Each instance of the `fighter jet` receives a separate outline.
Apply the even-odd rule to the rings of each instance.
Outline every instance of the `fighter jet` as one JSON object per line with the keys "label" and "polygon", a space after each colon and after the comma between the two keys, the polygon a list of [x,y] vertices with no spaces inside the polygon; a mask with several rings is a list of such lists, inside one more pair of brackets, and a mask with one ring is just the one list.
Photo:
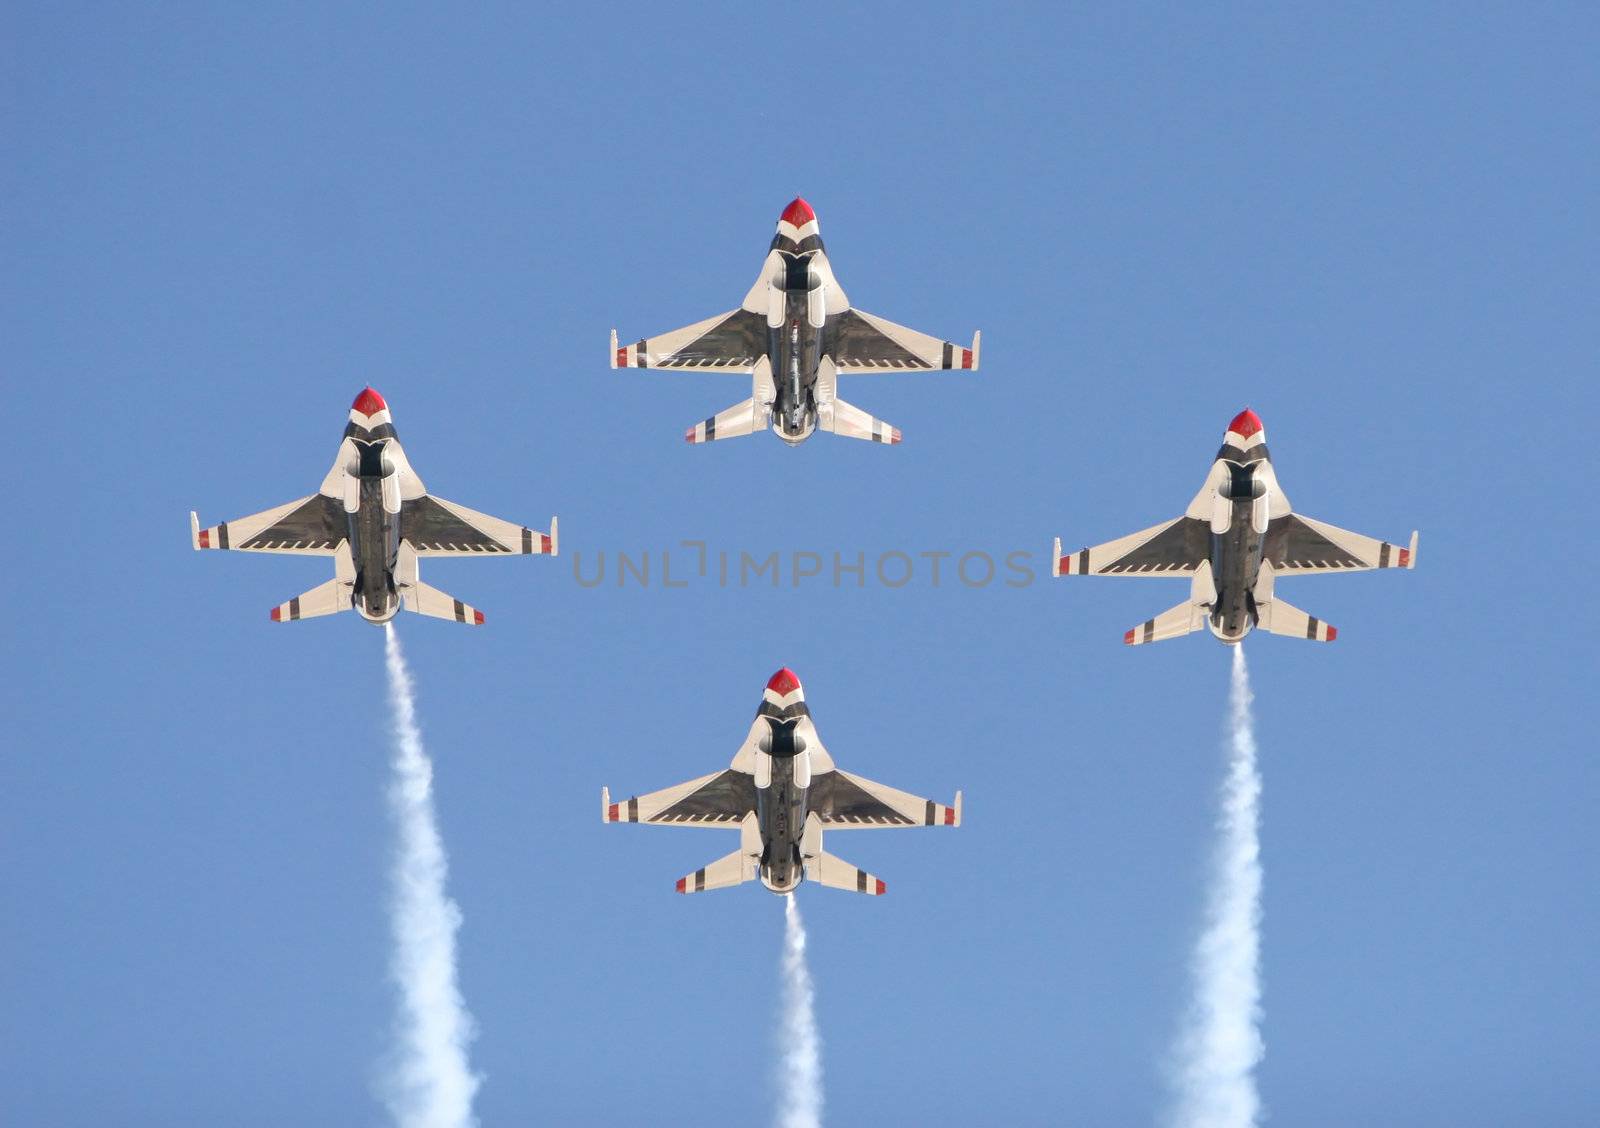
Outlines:
{"label": "fighter jet", "polygon": [[270,610],[272,621],[287,622],[356,609],[371,624],[385,624],[402,609],[471,625],[482,625],[484,613],[419,580],[419,557],[506,554],[556,555],[558,530],[554,516],[547,535],[430,495],[411,467],[396,435],[386,401],[369,386],[355,398],[334,464],[315,494],[230,522],[202,529],[191,511],[191,539],[194,548],[325,556],[334,558],[335,578]]}
{"label": "fighter jet", "polygon": [[834,275],[823,247],[815,212],[803,198],[795,198],[782,213],[762,271],[739,308],[662,335],[619,347],[615,329],[611,334],[611,366],[715,371],[751,375],[753,396],[684,431],[687,443],[702,443],[751,434],[772,427],[784,442],[796,446],[819,428],[843,436],[891,444],[900,443],[902,432],[837,397],[838,375],[937,369],[978,369],[981,334],[975,333],[970,349],[934,338],[853,308]]}
{"label": "fighter jet", "polygon": [[1063,556],[1059,537],[1054,542],[1053,576],[1090,575],[1191,578],[1190,598],[1124,634],[1124,643],[1138,645],[1185,635],[1207,626],[1224,644],[1237,644],[1255,625],[1275,634],[1326,642],[1335,641],[1338,629],[1277,597],[1273,587],[1277,577],[1383,568],[1414,568],[1417,560],[1417,532],[1406,549],[1295,514],[1274,473],[1260,417],[1247,408],[1232,420],[1206,482],[1182,516],[1125,537]]}
{"label": "fighter jet", "polygon": [[677,892],[693,893],[740,884],[758,878],[773,893],[791,893],[805,877],[826,886],[873,895],[885,893],[885,882],[823,850],[823,828],[836,829],[961,825],[961,792],[956,793],[954,806],[945,806],[839,770],[818,737],[805,702],[801,683],[792,670],[783,667],[769,679],[753,724],[728,769],[615,804],[602,789],[603,822],[639,822],[663,825],[723,827],[740,831],[740,848],[677,881]]}

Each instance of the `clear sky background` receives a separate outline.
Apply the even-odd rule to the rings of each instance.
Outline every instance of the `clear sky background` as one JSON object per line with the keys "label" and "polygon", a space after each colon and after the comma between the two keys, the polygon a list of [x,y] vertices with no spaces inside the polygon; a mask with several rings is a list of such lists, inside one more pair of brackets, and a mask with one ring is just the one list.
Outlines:
{"label": "clear sky background", "polygon": [[[794,666],[839,765],[926,796],[967,795],[961,830],[830,836],[830,848],[890,882],[881,900],[806,887],[831,1123],[1153,1124],[1168,1105],[1164,1063],[1184,1006],[1221,768],[1228,651],[1207,636],[1126,649],[1121,631],[1185,597],[1181,582],[1050,581],[1049,544],[1104,541],[1179,513],[1200,483],[1227,421],[1247,403],[1264,417],[1282,483],[1300,512],[1394,541],[1423,530],[1418,570],[1285,581],[1283,595],[1341,629],[1335,646],[1251,637],[1264,777],[1266,1107],[1281,1125],[1591,1125],[1600,1120],[1596,1040],[1595,478],[1599,20],[1588,5],[1367,5],[1344,11],[835,6],[360,7],[11,6],[0,59],[0,277],[8,494],[0,791],[0,1118],[13,1125],[379,1125],[371,1084],[389,1037],[383,636],[352,615],[276,627],[267,608],[328,578],[325,560],[191,553],[186,511],[228,520],[315,490],[363,384],[386,395],[414,465],[437,494],[538,527],[561,515],[561,558],[428,562],[424,578],[487,611],[481,631],[404,616],[452,870],[483,1123],[757,1123],[769,1116],[782,903],[757,887],[679,898],[674,879],[735,847],[731,833],[602,826],[597,803],[725,767],[774,668]],[[689,449],[682,429],[750,394],[738,377],[608,370],[607,330],[633,340],[734,307],[754,278],[779,211],[798,192],[815,205],[835,268],[856,306],[957,341],[984,330],[981,373],[846,378],[843,396],[905,431],[897,449],[822,436],[792,451],[769,435]],[[821,552],[829,575],[794,586],[661,588],[661,551],[690,573],[688,538],[734,553]],[[945,573],[886,590],[869,565],[884,551],[1027,553],[1034,583],[966,588]],[[654,554],[651,587],[615,586],[616,552]],[[867,586],[832,586],[832,553],[868,558]],[[573,576],[604,552],[613,570],[592,590]]]}

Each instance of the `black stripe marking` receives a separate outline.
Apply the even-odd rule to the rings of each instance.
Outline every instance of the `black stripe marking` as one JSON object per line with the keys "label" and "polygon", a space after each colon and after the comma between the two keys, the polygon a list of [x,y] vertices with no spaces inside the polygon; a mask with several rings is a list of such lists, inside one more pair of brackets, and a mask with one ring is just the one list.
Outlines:
{"label": "black stripe marking", "polygon": [[713,416],[705,421],[705,441],[708,442],[714,441],[715,437],[715,432],[716,418]]}
{"label": "black stripe marking", "polygon": [[298,596],[293,598],[289,602],[289,617],[291,621],[299,620],[300,616],[300,600]]}
{"label": "black stripe marking", "polygon": [[646,362],[647,344],[646,339],[640,339],[635,346],[635,366],[643,368],[646,367]]}
{"label": "black stripe marking", "polygon": [[1381,546],[1378,568],[1385,568],[1389,567],[1390,555],[1392,546],[1387,542],[1383,542]]}
{"label": "black stripe marking", "polygon": [[373,441],[380,439],[397,437],[393,424],[385,423],[369,429],[357,424],[353,420],[348,423],[343,436],[360,440]]}
{"label": "black stripe marking", "polygon": [[230,546],[227,522],[223,522],[217,526],[217,548],[224,550],[228,550]]}
{"label": "black stripe marking", "polygon": [[811,251],[824,249],[820,235],[814,234],[797,241],[779,231],[769,245],[769,250],[776,249],[791,255],[804,254]]}
{"label": "black stripe marking", "polygon": [[638,822],[638,797],[629,798],[627,805],[627,822]]}
{"label": "black stripe marking", "polygon": [[935,803],[929,799],[926,804],[924,825],[932,826],[935,822]]}
{"label": "black stripe marking", "polygon": [[1080,574],[1088,574],[1089,564],[1089,549],[1085,548],[1079,553],[1078,570]]}
{"label": "black stripe marking", "polygon": [[1270,461],[1270,455],[1267,448],[1264,444],[1252,447],[1248,452],[1234,445],[1225,443],[1219,450],[1217,458],[1242,465],[1263,461]]}
{"label": "black stripe marking", "polygon": [[953,345],[949,342],[945,342],[943,346],[942,357],[942,367],[948,369],[953,367]]}
{"label": "black stripe marking", "polygon": [[867,890],[867,873],[858,869],[856,887],[858,893],[865,893]]}
{"label": "black stripe marking", "polygon": [[453,607],[454,617],[457,622],[465,622],[465,605],[458,599],[453,600]]}
{"label": "black stripe marking", "polygon": [[696,892],[705,890],[705,869],[701,867],[695,874],[694,888]]}
{"label": "black stripe marking", "polygon": [[1306,637],[1309,640],[1316,640],[1317,638],[1319,620],[1314,617],[1308,617],[1308,623]]}
{"label": "black stripe marking", "polygon": [[533,541],[533,534],[530,529],[522,528],[522,554],[531,554],[534,552]]}
{"label": "black stripe marking", "polygon": [[1155,625],[1155,619],[1145,622],[1143,629],[1143,643],[1149,643],[1154,641]]}

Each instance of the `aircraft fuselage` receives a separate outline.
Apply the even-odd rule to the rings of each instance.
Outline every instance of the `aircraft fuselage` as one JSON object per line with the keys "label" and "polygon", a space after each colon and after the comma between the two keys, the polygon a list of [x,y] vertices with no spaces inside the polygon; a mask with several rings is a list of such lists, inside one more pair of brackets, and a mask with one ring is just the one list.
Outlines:
{"label": "aircraft fuselage", "polygon": [[[393,619],[401,607],[394,578],[400,543],[398,482],[394,469],[382,455],[387,440],[355,441],[360,463],[348,470],[346,515],[352,560],[355,568],[354,600],[356,610],[370,622],[380,625]],[[356,509],[350,512],[349,503],[353,492]],[[385,488],[392,494],[386,505]]]}
{"label": "aircraft fuselage", "polygon": [[[820,311],[821,301],[813,301],[813,294],[825,284],[810,268],[811,255],[785,255],[785,279],[781,296],[783,316],[781,325],[768,327],[768,354],[776,395],[772,406],[775,430],[784,441],[795,444],[810,436],[816,425],[815,389],[824,348],[825,318]],[[812,324],[813,317],[823,324]]]}
{"label": "aircraft fuselage", "polygon": [[1215,520],[1212,527],[1210,556],[1216,593],[1208,625],[1215,636],[1227,643],[1239,642],[1256,624],[1255,591],[1260,572],[1266,527],[1264,519],[1266,484],[1254,476],[1255,468],[1263,463],[1229,464],[1231,475],[1219,488],[1218,504],[1227,506],[1228,523],[1225,531],[1217,532]]}
{"label": "aircraft fuselage", "polygon": [[791,892],[804,877],[801,847],[807,816],[811,775],[809,754],[795,732],[797,721],[768,718],[771,729],[770,750],[760,751],[756,780],[757,816],[762,842],[760,876],[767,888],[777,893]]}

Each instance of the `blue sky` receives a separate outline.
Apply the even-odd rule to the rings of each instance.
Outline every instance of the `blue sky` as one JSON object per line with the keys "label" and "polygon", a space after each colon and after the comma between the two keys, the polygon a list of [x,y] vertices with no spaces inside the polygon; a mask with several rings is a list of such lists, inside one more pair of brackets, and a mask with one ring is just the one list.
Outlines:
{"label": "blue sky", "polygon": [[[806,889],[831,1123],[1151,1124],[1167,1103],[1162,1064],[1183,1007],[1221,763],[1228,652],[1206,637],[1125,649],[1121,631],[1184,597],[1182,583],[1050,582],[1049,541],[1098,542],[1177,514],[1199,484],[1228,419],[1247,403],[1264,416],[1282,483],[1301,512],[1381,537],[1424,533],[1417,571],[1286,581],[1284,595],[1341,629],[1334,647],[1251,639],[1265,791],[1264,1103],[1279,1124],[1592,1125],[1595,959],[1594,587],[1597,19],[1585,6],[1210,10],[886,6],[392,9],[310,6],[12,7],[0,46],[0,308],[8,418],[10,628],[0,634],[7,753],[0,760],[0,1090],[9,1123],[381,1124],[370,1086],[388,1035],[382,635],[349,616],[278,628],[267,608],[327,578],[324,561],[191,553],[185,513],[225,520],[314,490],[332,457],[351,397],[369,381],[387,396],[414,465],[437,494],[536,526],[561,515],[562,558],[429,564],[426,578],[488,612],[480,632],[407,616],[399,626],[416,674],[462,929],[461,984],[477,1021],[483,1123],[750,1123],[768,1115],[781,902],[754,888],[683,899],[672,881],[733,847],[732,835],[601,825],[597,792],[647,790],[725,766],[773,669],[794,666],[839,765],[925,795],[967,794],[960,831],[830,837],[830,849],[888,879],[881,900]],[[735,377],[609,371],[605,338],[655,333],[734,306],[754,277],[779,210],[798,192],[816,207],[835,267],[856,306],[955,340],[985,331],[981,374],[848,378],[843,395],[906,432],[897,449],[824,437],[791,451],[769,436],[688,449],[682,429],[749,394]],[[1029,552],[1038,580],[1026,586],[771,587],[580,587],[574,557],[672,549],[686,538],[738,553]]]}

